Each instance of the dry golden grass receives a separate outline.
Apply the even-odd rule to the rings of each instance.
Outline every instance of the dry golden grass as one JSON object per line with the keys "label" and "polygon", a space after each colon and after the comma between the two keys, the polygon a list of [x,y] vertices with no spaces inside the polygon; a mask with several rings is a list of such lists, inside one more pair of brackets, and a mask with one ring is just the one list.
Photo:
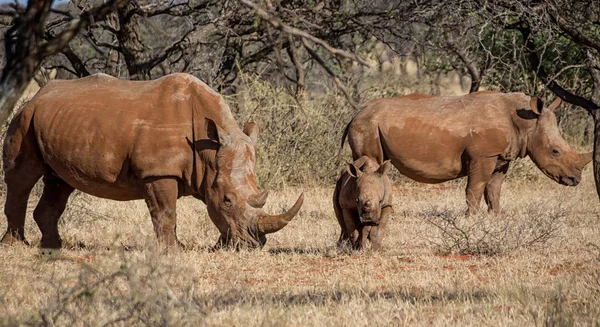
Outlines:
{"label": "dry golden grass", "polygon": [[[36,199],[32,199],[25,232],[33,246],[0,246],[0,325],[241,325],[245,326],[436,325],[598,325],[600,321],[600,209],[594,190],[591,170],[588,166],[581,185],[575,188],[563,187],[543,177],[535,182],[512,178],[504,186],[502,202],[505,213],[498,217],[484,215],[468,219],[460,216],[464,209],[464,181],[439,185],[403,184],[394,186],[396,216],[391,220],[383,253],[369,251],[346,253],[335,248],[339,229],[329,200],[334,187],[307,189],[305,203],[298,217],[283,230],[270,236],[265,249],[255,251],[220,251],[212,253],[207,250],[217,240],[217,231],[210,221],[202,203],[189,197],[178,201],[179,238],[192,249],[163,251],[156,248],[148,212],[142,201],[120,203],[76,194],[59,227],[66,246],[56,259],[39,258],[36,246],[41,236],[30,215]],[[499,255],[463,255],[458,249],[444,248],[443,241],[449,239],[427,220],[438,215],[455,216],[465,226],[481,226],[469,231],[473,237],[489,227],[490,246],[502,249]],[[301,188],[272,192],[266,210],[277,212],[292,205]],[[532,216],[539,225],[549,221],[554,228],[547,238],[530,244],[507,244],[536,236],[536,227],[527,224]],[[6,218],[0,218],[0,230],[6,230]]]}

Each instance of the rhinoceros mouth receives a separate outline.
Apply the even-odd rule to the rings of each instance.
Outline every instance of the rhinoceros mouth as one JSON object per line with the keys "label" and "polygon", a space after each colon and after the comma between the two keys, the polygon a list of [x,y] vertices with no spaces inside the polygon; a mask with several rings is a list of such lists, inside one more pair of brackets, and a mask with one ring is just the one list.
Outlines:
{"label": "rhinoceros mouth", "polygon": [[561,176],[558,180],[559,184],[566,186],[577,186],[580,182],[580,178],[572,176]]}
{"label": "rhinoceros mouth", "polygon": [[364,226],[378,226],[379,224],[378,222],[372,221],[361,221]]}
{"label": "rhinoceros mouth", "polygon": [[379,225],[379,221],[375,219],[374,215],[369,213],[370,214],[365,214],[367,213],[363,214],[359,217],[361,224],[365,225],[366,226],[374,226]]}

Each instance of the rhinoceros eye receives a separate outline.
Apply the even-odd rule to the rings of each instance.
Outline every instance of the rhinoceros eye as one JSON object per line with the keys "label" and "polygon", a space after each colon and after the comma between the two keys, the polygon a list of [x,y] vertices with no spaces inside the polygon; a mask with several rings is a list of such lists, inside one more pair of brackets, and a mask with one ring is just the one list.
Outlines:
{"label": "rhinoceros eye", "polygon": [[224,194],[223,202],[227,204],[231,203],[232,201],[232,200],[229,196],[225,195]]}
{"label": "rhinoceros eye", "polygon": [[555,156],[560,156],[560,151],[557,149],[552,149],[552,154]]}

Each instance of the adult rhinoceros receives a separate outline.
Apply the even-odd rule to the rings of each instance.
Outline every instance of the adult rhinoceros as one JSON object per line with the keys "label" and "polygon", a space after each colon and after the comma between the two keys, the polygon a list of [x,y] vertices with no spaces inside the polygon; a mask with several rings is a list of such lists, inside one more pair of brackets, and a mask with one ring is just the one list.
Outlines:
{"label": "adult rhinoceros", "polygon": [[544,108],[541,99],[520,93],[504,93],[483,91],[463,96],[437,97],[420,94],[413,94],[405,97],[377,99],[359,112],[347,126],[342,139],[342,148],[347,135],[354,160],[366,155],[381,163],[389,158],[400,173],[416,181],[427,183],[438,183],[468,176],[466,191],[468,213],[475,213],[478,209],[483,193],[490,211],[498,212],[501,186],[510,163],[514,159],[529,156],[542,172],[560,184],[574,186],[580,182],[582,170],[591,160],[591,153],[577,154],[560,135],[554,110],[562,103],[560,99],[555,100],[548,108]]}
{"label": "adult rhinoceros", "polygon": [[255,182],[255,146],[259,130],[254,123],[247,123],[242,132],[222,97],[196,78],[187,74],[175,74],[151,81],[125,81],[101,74],[75,80],[56,80],[43,87],[29,103],[25,105],[11,123],[6,136],[3,157],[7,193],[5,210],[9,227],[1,242],[25,241],[24,222],[28,196],[35,183],[43,176],[44,184],[43,194],[33,214],[42,234],[41,248],[60,248],[62,243],[56,226],[70,194],[76,189],[95,196],[121,201],[142,199],[146,201],[158,240],[169,245],[176,244],[176,199],[191,194],[205,203],[210,217],[222,234],[217,245],[244,245],[260,248],[266,241],[265,234],[281,230],[296,214],[304,201],[302,195],[290,210],[280,215],[269,215],[260,209],[266,201],[266,192],[260,193]]}

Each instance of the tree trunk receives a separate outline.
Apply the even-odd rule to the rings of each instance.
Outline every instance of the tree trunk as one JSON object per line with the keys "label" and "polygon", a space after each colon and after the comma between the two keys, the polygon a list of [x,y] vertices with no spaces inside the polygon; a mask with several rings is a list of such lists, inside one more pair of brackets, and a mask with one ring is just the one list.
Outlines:
{"label": "tree trunk", "polygon": [[149,70],[145,68],[145,63],[149,61],[150,56],[148,50],[141,41],[139,33],[140,17],[132,13],[134,9],[133,4],[130,4],[118,12],[119,28],[117,35],[118,42],[129,73],[129,78],[133,80],[148,80],[151,78]]}
{"label": "tree trunk", "polygon": [[13,69],[5,69],[0,80],[0,123],[4,123],[9,117],[32,79],[35,72],[39,66],[39,62],[36,66],[35,63],[29,63],[24,66],[35,66],[27,69],[20,70],[18,66]]}
{"label": "tree trunk", "polygon": [[14,21],[13,26],[6,31],[5,36],[5,49],[6,63],[0,81],[0,123],[4,123],[9,117],[18,101],[37,71],[41,63],[39,56],[39,52],[38,43],[43,35],[42,30],[43,26],[39,26],[46,20],[53,0],[44,0],[42,1],[33,1],[28,4],[26,11],[23,16],[18,16]]}
{"label": "tree trunk", "polygon": [[[600,109],[596,109],[591,112],[594,120],[594,139],[593,162],[594,176],[597,193],[600,198]],[[590,61],[589,70],[591,77],[592,75],[593,84],[591,101],[596,105],[600,105],[600,68],[600,57],[597,51],[589,50],[587,52],[588,61]]]}

